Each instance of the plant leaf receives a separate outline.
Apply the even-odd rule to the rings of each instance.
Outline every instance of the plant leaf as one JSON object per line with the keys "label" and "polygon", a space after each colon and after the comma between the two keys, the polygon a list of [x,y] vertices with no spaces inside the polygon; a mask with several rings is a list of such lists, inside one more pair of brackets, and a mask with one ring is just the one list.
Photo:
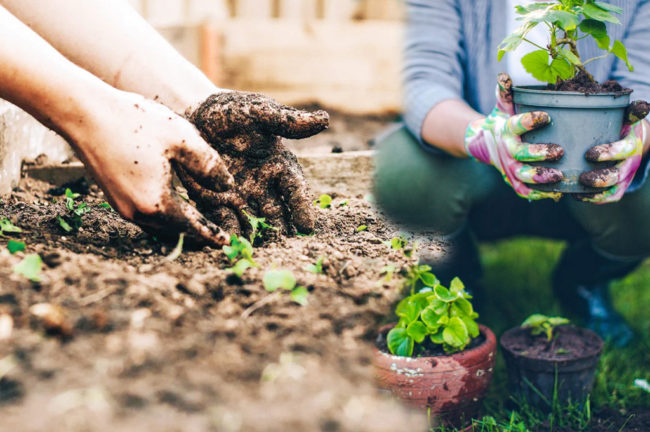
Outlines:
{"label": "plant leaf", "polygon": [[437,344],[439,345],[444,343],[443,332],[444,331],[438,331],[440,332],[430,335],[430,340],[433,342],[431,343]]}
{"label": "plant leaf", "polygon": [[595,1],[594,4],[600,8],[604,10],[618,14],[622,14],[623,13],[623,9],[615,5],[610,4],[602,1]]}
{"label": "plant leaf", "polygon": [[615,56],[624,61],[626,65],[630,71],[634,71],[634,67],[630,64],[627,53],[627,50],[623,43],[616,39],[613,45],[611,51]]}
{"label": "plant leaf", "polygon": [[535,78],[541,81],[556,84],[558,77],[564,80],[571,78],[574,72],[573,66],[566,60],[562,58],[553,59],[549,65],[550,57],[548,52],[544,50],[536,50],[524,56],[521,61],[525,69]]}
{"label": "plant leaf", "polygon": [[170,254],[166,257],[167,262],[168,261],[173,261],[180,257],[182,253],[185,234],[186,233],[180,233],[179,238],[177,244]]}
{"label": "plant leaf", "polygon": [[436,330],[441,326],[438,322],[441,316],[441,315],[437,313],[432,306],[428,306],[428,307],[424,309],[421,313],[420,318],[429,329]]}
{"label": "plant leaf", "polygon": [[13,254],[20,251],[25,251],[26,247],[25,243],[22,241],[18,241],[11,239],[8,242],[7,247],[10,253]]}
{"label": "plant leaf", "polygon": [[406,329],[400,328],[394,328],[389,331],[387,338],[387,344],[390,352],[394,355],[406,357],[410,357],[412,355],[414,346],[414,342],[412,338],[408,336]]}
{"label": "plant leaf", "polygon": [[292,301],[296,302],[302,306],[304,306],[308,304],[308,295],[309,293],[306,287],[303,286],[299,286],[292,290],[292,291],[290,296]]}
{"label": "plant leaf", "polygon": [[57,216],[57,220],[60,226],[63,230],[67,232],[71,232],[73,229],[71,225],[62,217],[61,216]]}
{"label": "plant leaf", "polygon": [[263,278],[263,285],[265,289],[269,292],[273,292],[277,290],[277,289],[292,290],[296,287],[296,280],[292,272],[287,270],[271,270],[266,272]]}
{"label": "plant leaf", "polygon": [[427,335],[428,331],[426,326],[422,322],[418,321],[414,321],[406,328],[408,336],[412,338],[416,343],[421,343]]}
{"label": "plant leaf", "polygon": [[540,314],[534,314],[530,316],[521,324],[521,327],[536,327],[542,325],[548,318],[547,316]]}
{"label": "plant leaf", "polygon": [[245,259],[239,259],[232,267],[225,269],[231,271],[237,276],[241,278],[246,270],[252,266],[252,264],[249,260]]}
{"label": "plant leaf", "polygon": [[362,225],[356,228],[356,232],[360,232],[365,231],[368,229],[367,225]]}
{"label": "plant leaf", "polygon": [[452,317],[447,325],[443,331],[443,338],[445,343],[455,348],[459,349],[467,343],[469,336],[468,330],[464,322],[460,318],[456,317]]}
{"label": "plant leaf", "polygon": [[3,233],[21,233],[22,229],[21,228],[14,225],[8,218],[4,217],[4,218],[0,219],[0,231]]}
{"label": "plant leaf", "polygon": [[609,11],[599,7],[593,3],[585,3],[582,9],[583,14],[588,18],[600,21],[610,22],[616,24],[620,24],[620,20],[616,17]]}
{"label": "plant leaf", "polygon": [[569,50],[565,48],[561,48],[559,51],[564,58],[568,60],[571,64],[576,65],[581,65],[582,63],[579,57]]}
{"label": "plant leaf", "polygon": [[432,288],[439,284],[439,282],[437,278],[432,273],[428,272],[422,272],[424,273],[420,273],[420,278],[423,283],[426,287],[430,287]]}
{"label": "plant leaf", "polygon": [[322,209],[326,209],[331,207],[332,202],[332,198],[330,195],[324,194],[323,193],[315,202],[314,200],[314,205],[318,206]]}
{"label": "plant leaf", "polygon": [[453,301],[458,297],[454,294],[450,293],[450,291],[446,288],[440,285],[438,285],[434,287],[434,291],[437,297],[444,302],[451,302]]}
{"label": "plant leaf", "polygon": [[20,274],[30,280],[35,282],[39,282],[42,280],[40,274],[42,267],[42,261],[41,257],[37,254],[31,254],[26,256],[21,262],[15,265],[13,269],[14,273]]}

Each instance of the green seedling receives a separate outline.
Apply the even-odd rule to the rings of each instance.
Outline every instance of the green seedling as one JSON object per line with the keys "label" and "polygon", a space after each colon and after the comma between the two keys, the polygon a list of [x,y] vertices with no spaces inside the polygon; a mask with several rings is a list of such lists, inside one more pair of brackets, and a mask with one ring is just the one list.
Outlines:
{"label": "green seedling", "polygon": [[1,236],[5,236],[5,234],[14,233],[21,233],[22,229],[21,228],[14,225],[8,218],[4,217],[5,218],[0,219],[0,234]]}
{"label": "green seedling", "polygon": [[319,207],[322,209],[326,209],[331,208],[332,204],[332,198],[330,195],[324,194],[314,201],[314,205]]}
{"label": "green seedling", "polygon": [[408,287],[411,295],[415,293],[417,287],[420,285],[426,288],[432,288],[438,285],[440,282],[431,271],[431,267],[427,265],[417,265],[417,264],[409,267],[407,271],[405,282],[405,287]]}
{"label": "green seedling", "polygon": [[273,226],[266,223],[266,218],[259,218],[249,214],[244,210],[242,210],[243,213],[247,218],[252,228],[252,231],[250,237],[250,241],[253,245],[257,239],[261,239],[267,231],[278,231],[278,228]]}
{"label": "green seedling", "polygon": [[253,246],[247,239],[231,234],[230,245],[225,245],[222,249],[225,254],[233,265],[225,270],[233,271],[233,273],[241,278],[246,270],[251,267],[256,267],[257,263],[253,259]]}
{"label": "green seedling", "polygon": [[303,286],[296,286],[297,282],[292,272],[287,270],[271,270],[266,272],[263,278],[263,287],[269,292],[274,292],[280,289],[280,290],[291,291],[291,300],[303,306],[307,304],[308,300],[308,290]]}
{"label": "green seedling", "polygon": [[180,232],[179,237],[177,244],[170,254],[166,257],[167,262],[168,261],[174,261],[179,258],[182,253],[185,233],[181,233]]}
{"label": "green seedling", "polygon": [[[506,53],[514,51],[524,42],[540,48],[524,56],[520,61],[526,70],[539,81],[555,84],[560,80],[569,80],[581,72],[594,83],[594,79],[584,67],[593,61],[605,58],[612,54],[624,61],[629,70],[634,71],[629,61],[626,48],[620,40],[612,41],[607,30],[606,23],[621,24],[616,15],[624,12],[621,8],[603,1],[585,0],[553,0],[555,1],[535,2],[528,5],[517,6],[516,11],[522,24],[517,30],[503,40],[499,47],[498,56],[499,62]],[[604,54],[583,61],[577,48],[579,40],[591,37]],[[538,24],[548,27],[548,44],[544,46],[532,42],[527,36]]]}
{"label": "green seedling", "polygon": [[381,275],[385,275],[384,276],[383,280],[386,282],[390,282],[391,281],[396,270],[396,269],[394,265],[387,265],[383,267],[381,271]]}
{"label": "green seedling", "polygon": [[360,226],[356,228],[356,232],[362,232],[367,230],[368,228],[368,226],[366,225],[360,225]]}
{"label": "green seedling", "polygon": [[42,261],[41,257],[37,254],[31,254],[26,256],[21,262],[15,265],[13,269],[14,273],[19,274],[34,282],[39,282],[42,280],[40,275],[42,267]]}
{"label": "green seedling", "polygon": [[116,212],[115,211],[111,205],[107,202],[103,202],[98,205],[98,206],[104,208],[108,209],[112,212]]}
{"label": "green seedling", "polygon": [[340,207],[344,207],[348,205],[349,203],[349,199],[348,201],[347,199],[342,201],[337,205]]}
{"label": "green seedling", "polygon": [[57,220],[64,231],[69,232],[77,231],[83,225],[82,216],[91,210],[87,203],[76,204],[75,200],[81,195],[77,193],[73,193],[68,187],[65,192],[66,202],[66,207],[70,213],[65,216],[57,216]]}
{"label": "green seedling", "polygon": [[7,247],[10,253],[13,254],[17,252],[25,251],[26,247],[25,242],[21,241],[18,241],[11,239],[8,242]]}
{"label": "green seedling", "polygon": [[474,311],[470,301],[471,297],[465,290],[464,284],[458,278],[454,278],[448,288],[441,285],[433,274],[425,278],[436,282],[433,286],[424,288],[417,293],[409,295],[398,304],[395,311],[400,321],[387,335],[387,343],[390,352],[395,355],[409,357],[421,350],[429,343],[442,346],[445,352],[449,354],[461,351],[479,334],[479,327],[475,320],[479,315]]}
{"label": "green seedling", "polygon": [[533,314],[526,319],[520,327],[529,328],[533,336],[544,334],[549,342],[553,339],[555,328],[562,325],[566,325],[570,323],[568,319],[561,317],[551,317],[540,314]]}
{"label": "green seedling", "polygon": [[316,274],[323,274],[323,263],[324,259],[323,257],[319,257],[315,263],[313,264],[308,265],[305,269],[307,271]]}

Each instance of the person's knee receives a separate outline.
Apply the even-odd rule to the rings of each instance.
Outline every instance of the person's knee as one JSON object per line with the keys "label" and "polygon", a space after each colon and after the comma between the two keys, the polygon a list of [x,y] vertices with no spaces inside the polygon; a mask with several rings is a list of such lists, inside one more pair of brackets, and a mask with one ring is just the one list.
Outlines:
{"label": "person's knee", "polygon": [[467,212],[466,197],[461,187],[454,187],[454,183],[462,182],[462,177],[454,174],[454,170],[448,166],[460,161],[451,157],[432,155],[423,149],[411,134],[403,127],[388,132],[378,140],[375,167],[374,196],[379,208],[398,223],[406,225],[411,228],[431,230],[444,234],[455,232],[465,223]]}

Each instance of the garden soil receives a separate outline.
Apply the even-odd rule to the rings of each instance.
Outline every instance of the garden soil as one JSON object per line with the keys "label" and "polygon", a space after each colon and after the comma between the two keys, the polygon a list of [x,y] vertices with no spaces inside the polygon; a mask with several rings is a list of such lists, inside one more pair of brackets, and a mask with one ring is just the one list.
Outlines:
{"label": "garden soil", "polygon": [[[231,265],[222,251],[213,249],[186,250],[174,261],[167,259],[174,245],[161,244],[101,204],[105,199],[95,185],[81,199],[93,209],[83,217],[83,227],[75,234],[64,233],[56,218],[67,213],[63,198],[47,194],[50,185],[25,178],[19,188],[0,203],[0,213],[24,231],[11,237],[26,241],[28,253],[38,253],[45,262],[41,283],[33,283],[11,271],[26,253],[9,254],[2,238],[0,260],[0,430],[23,431],[61,430],[70,431],[372,431],[425,430],[425,417],[406,410],[374,387],[371,364],[373,342],[378,325],[386,319],[400,294],[400,279],[396,274],[389,282],[381,269],[392,264],[398,272],[409,264],[408,258],[382,243],[398,234],[362,196],[341,197],[330,191],[334,198],[333,208],[319,210],[318,228],[315,236],[268,239],[255,250],[254,259],[260,267],[248,269],[241,280],[225,269]],[[288,292],[266,293],[261,282],[266,269],[291,269],[299,282],[310,290],[309,303],[304,307],[292,302]],[[324,275],[304,270],[323,256]],[[367,231],[356,232],[360,225],[367,225]]]}

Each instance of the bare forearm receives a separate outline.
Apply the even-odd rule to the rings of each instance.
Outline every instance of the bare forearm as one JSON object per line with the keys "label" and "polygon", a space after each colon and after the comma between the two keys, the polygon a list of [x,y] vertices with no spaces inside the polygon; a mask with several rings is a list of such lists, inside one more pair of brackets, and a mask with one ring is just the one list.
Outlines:
{"label": "bare forearm", "polygon": [[484,117],[468,106],[464,101],[457,99],[450,99],[437,104],[427,115],[422,127],[422,137],[427,144],[440,149],[456,157],[468,157],[464,144],[465,136],[465,132],[469,124],[475,120]]}
{"label": "bare forearm", "polygon": [[72,61],[116,88],[140,94],[148,98],[157,100],[177,112],[183,112],[187,107],[201,102],[209,95],[219,90],[201,71],[184,58],[170,45],[124,0],[25,0],[0,0],[3,5]]}

